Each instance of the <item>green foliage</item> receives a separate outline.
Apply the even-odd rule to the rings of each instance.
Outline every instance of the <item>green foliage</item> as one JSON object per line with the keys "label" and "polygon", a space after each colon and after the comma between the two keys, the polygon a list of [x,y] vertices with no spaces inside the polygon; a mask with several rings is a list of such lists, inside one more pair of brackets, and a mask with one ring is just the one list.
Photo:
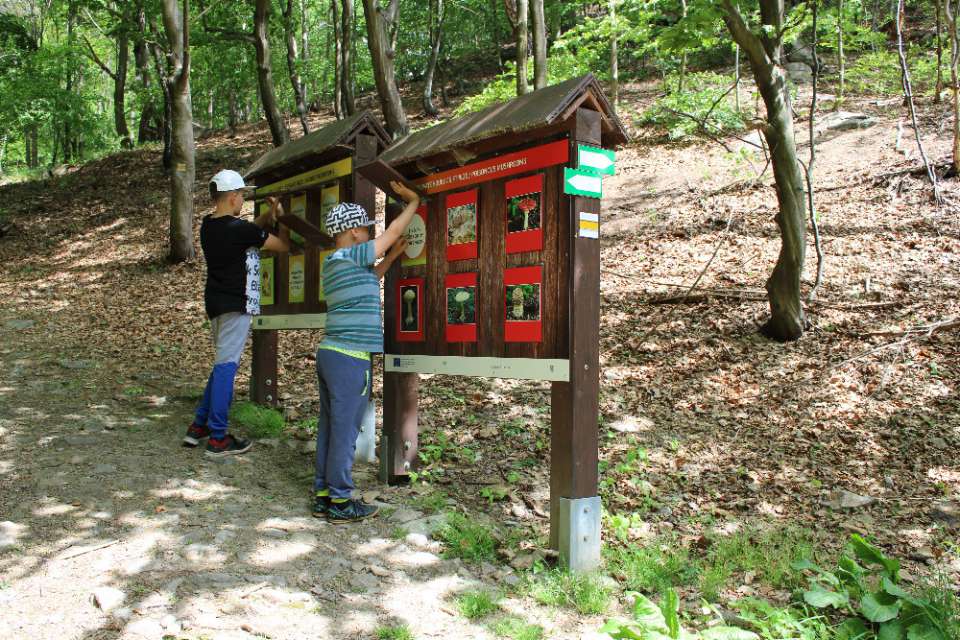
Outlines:
{"label": "green foliage", "polygon": [[495,560],[496,542],[492,533],[489,528],[474,521],[459,513],[450,513],[444,526],[438,530],[438,539],[446,545],[444,557],[458,557],[472,563],[489,562]]}
{"label": "green foliage", "polygon": [[610,602],[611,590],[601,575],[596,573],[580,574],[558,568],[534,575],[531,579],[529,593],[535,600],[544,605],[569,607],[585,615],[599,614],[607,610]]}
{"label": "green foliage", "polygon": [[659,607],[640,593],[630,593],[626,595],[634,598],[634,602],[631,620],[615,619],[610,620],[599,630],[615,640],[691,640],[760,640],[758,635],[740,628],[720,625],[710,627],[703,631],[693,632],[682,628],[680,621],[679,598],[675,590],[670,589],[665,594]]}
{"label": "green foliage", "polygon": [[544,636],[544,631],[542,627],[538,625],[527,623],[519,617],[514,616],[510,616],[499,619],[491,625],[491,629],[497,636],[514,640],[542,640]]}
{"label": "green foliage", "polygon": [[283,431],[285,423],[282,414],[277,410],[250,402],[238,402],[233,405],[230,414],[230,419],[233,423],[243,427],[248,435],[255,438],[270,438],[279,436]]}
{"label": "green foliage", "polygon": [[485,616],[495,611],[499,608],[500,595],[484,590],[478,590],[465,592],[457,597],[456,604],[459,611],[462,615],[471,620]]}
{"label": "green foliage", "polygon": [[780,640],[786,638],[798,640],[819,640],[823,638],[830,638],[832,633],[827,619],[823,615],[810,614],[806,610],[796,607],[777,607],[765,601],[751,598],[738,601],[734,603],[740,618],[748,623],[763,640]]}
{"label": "green foliage", "polygon": [[900,585],[900,563],[858,535],[852,535],[847,551],[841,556],[835,569],[829,572],[806,559],[795,564],[796,571],[809,571],[808,586],[802,596],[805,603],[817,609],[834,609],[848,615],[837,629],[839,637],[875,637],[879,640],[948,640],[950,627],[955,626],[956,600],[910,593]]}
{"label": "green foliage", "polygon": [[396,626],[385,626],[379,627],[375,630],[376,638],[379,640],[414,640],[414,636],[407,625],[398,625]]}
{"label": "green foliage", "polygon": [[668,93],[658,99],[642,114],[641,123],[655,125],[666,129],[669,139],[681,139],[704,134],[717,135],[744,130],[748,112],[738,113],[735,108],[733,94],[729,91],[732,85],[732,78],[711,72],[686,73],[681,91],[680,74],[672,74],[663,81]]}
{"label": "green foliage", "polygon": [[675,539],[666,538],[649,544],[632,546],[625,549],[608,552],[608,565],[610,570],[624,577],[625,587],[629,590],[650,593],[658,593],[674,587],[689,586],[696,581],[700,573],[699,563],[690,557],[690,552]]}
{"label": "green foliage", "polygon": [[[849,89],[855,92],[870,95],[903,95],[899,57],[896,51],[881,50],[864,54],[855,59],[847,69],[845,78]],[[932,95],[935,89],[936,77],[936,59],[935,52],[914,47],[907,52],[908,66],[915,95]]]}

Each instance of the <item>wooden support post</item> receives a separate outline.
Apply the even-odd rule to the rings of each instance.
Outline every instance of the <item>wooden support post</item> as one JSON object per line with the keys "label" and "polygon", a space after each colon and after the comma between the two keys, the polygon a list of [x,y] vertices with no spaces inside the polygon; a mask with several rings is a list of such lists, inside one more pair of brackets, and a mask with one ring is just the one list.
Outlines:
{"label": "wooden support post", "polygon": [[250,383],[250,400],[258,404],[272,406],[277,406],[278,400],[277,379],[278,369],[277,364],[278,342],[278,330],[254,330],[252,340],[252,363]]}
{"label": "wooden support post", "polygon": [[419,375],[414,373],[384,373],[384,387],[383,428],[381,436],[380,463],[380,480],[392,484],[405,480],[410,472],[416,468],[418,445],[418,407]]}
{"label": "wooden support post", "polygon": [[[405,481],[410,471],[416,470],[418,459],[418,409],[419,375],[414,373],[389,373],[385,371],[383,375],[383,425],[380,444],[380,478],[382,482],[393,484]],[[396,309],[397,281],[400,271],[395,268],[387,272],[384,288],[384,305],[387,310]],[[385,353],[397,353],[396,333],[389,322],[385,328]],[[401,204],[393,203],[386,206],[386,224],[390,223],[402,210]]]}
{"label": "wooden support post", "polygon": [[[561,203],[559,214],[569,216],[569,237],[560,239],[561,261],[568,246],[570,258],[568,293],[570,381],[552,384],[551,445],[551,546],[561,552],[561,558],[574,570],[587,570],[597,567],[600,559],[598,476],[600,267],[600,245],[598,239],[579,237],[579,213],[600,213],[600,199],[580,196],[562,196],[560,201],[569,203],[566,211]],[[577,144],[599,146],[601,142],[601,118],[598,112],[582,108],[577,110],[571,134],[571,166],[577,166]]]}
{"label": "wooden support post", "polygon": [[352,201],[364,207],[370,216],[374,215],[376,204],[376,186],[356,171],[357,167],[362,166],[376,159],[378,148],[378,142],[375,136],[361,134],[356,137],[353,162],[352,191],[351,197]]}

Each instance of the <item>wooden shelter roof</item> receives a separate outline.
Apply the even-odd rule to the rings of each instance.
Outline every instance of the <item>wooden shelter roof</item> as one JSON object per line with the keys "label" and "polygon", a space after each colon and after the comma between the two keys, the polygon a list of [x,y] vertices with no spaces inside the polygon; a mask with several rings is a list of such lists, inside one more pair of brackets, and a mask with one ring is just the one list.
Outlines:
{"label": "wooden shelter roof", "polygon": [[252,164],[244,173],[245,179],[252,179],[269,174],[277,174],[270,177],[277,179],[288,173],[292,174],[309,169],[323,156],[336,147],[341,146],[349,148],[358,134],[365,134],[377,136],[381,149],[390,144],[390,137],[384,128],[370,112],[365,110],[347,118],[335,121],[308,134],[265,153]]}
{"label": "wooden shelter roof", "polygon": [[609,104],[596,78],[591,73],[581,77],[568,80],[458,118],[410,134],[398,140],[381,155],[382,160],[395,168],[413,161],[467,148],[474,144],[494,138],[529,132],[573,118],[578,107],[592,108],[601,113],[603,146],[610,147],[626,143],[629,139],[627,132]]}

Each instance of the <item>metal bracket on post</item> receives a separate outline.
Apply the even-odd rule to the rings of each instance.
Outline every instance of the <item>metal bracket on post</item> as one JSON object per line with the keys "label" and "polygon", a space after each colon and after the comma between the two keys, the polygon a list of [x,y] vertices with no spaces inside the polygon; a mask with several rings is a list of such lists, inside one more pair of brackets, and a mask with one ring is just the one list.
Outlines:
{"label": "metal bracket on post", "polygon": [[561,562],[573,572],[587,572],[599,568],[601,560],[601,501],[599,495],[594,497],[570,499],[560,497],[560,520],[558,528],[559,538],[559,551]]}

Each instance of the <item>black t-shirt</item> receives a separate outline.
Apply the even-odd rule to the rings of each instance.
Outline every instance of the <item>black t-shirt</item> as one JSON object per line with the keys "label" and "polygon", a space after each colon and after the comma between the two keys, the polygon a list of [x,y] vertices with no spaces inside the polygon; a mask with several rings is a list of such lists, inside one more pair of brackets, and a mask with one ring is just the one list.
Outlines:
{"label": "black t-shirt", "polygon": [[254,315],[259,314],[260,285],[260,264],[259,251],[269,236],[269,232],[252,223],[233,216],[228,215],[219,217],[207,216],[201,221],[200,240],[207,266],[207,276],[205,290],[205,306],[208,317],[213,318],[228,312],[239,312]]}

